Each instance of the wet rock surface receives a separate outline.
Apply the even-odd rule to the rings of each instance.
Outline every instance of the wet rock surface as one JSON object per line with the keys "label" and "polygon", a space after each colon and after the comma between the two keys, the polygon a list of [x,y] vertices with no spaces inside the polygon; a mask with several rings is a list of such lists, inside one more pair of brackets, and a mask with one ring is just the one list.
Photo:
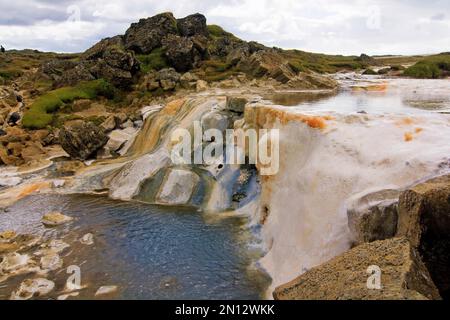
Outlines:
{"label": "wet rock surface", "polygon": [[409,189],[400,195],[399,208],[399,214],[398,235],[408,237],[413,245],[423,257],[424,262],[441,294],[444,299],[450,298],[450,233],[450,176],[446,175],[420,184]]}
{"label": "wet rock surface", "polygon": [[66,216],[59,212],[54,212],[46,214],[42,219],[42,222],[45,226],[50,227],[55,227],[60,225],[65,224],[73,220],[73,218]]}
{"label": "wet rock surface", "polygon": [[193,172],[182,170],[176,169],[172,169],[168,174],[157,198],[158,203],[169,205],[184,205],[188,203],[191,198],[194,191],[199,181],[198,175]]}
{"label": "wet rock surface", "polygon": [[394,190],[383,190],[377,192],[371,193],[363,196],[352,203],[347,213],[349,222],[348,224],[354,240],[357,245],[362,243],[388,239],[394,237],[397,231],[398,215],[398,198],[400,195],[400,191]]}

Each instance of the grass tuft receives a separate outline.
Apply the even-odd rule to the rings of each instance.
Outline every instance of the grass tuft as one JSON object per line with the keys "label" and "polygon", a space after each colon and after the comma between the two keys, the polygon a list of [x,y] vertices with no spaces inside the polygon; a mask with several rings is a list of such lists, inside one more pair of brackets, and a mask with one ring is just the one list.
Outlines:
{"label": "grass tuft", "polygon": [[51,124],[54,117],[53,113],[60,109],[65,103],[69,103],[79,99],[94,99],[99,96],[103,96],[109,99],[114,98],[115,92],[115,88],[103,79],[96,80],[87,82],[83,82],[74,87],[65,87],[51,91],[40,97],[32,104],[29,110],[25,112],[22,123],[24,127],[31,129],[41,129]]}
{"label": "grass tuft", "polygon": [[141,64],[141,71],[145,73],[146,73],[152,70],[156,70],[158,71],[169,66],[165,55],[165,50],[162,48],[156,48],[150,53],[146,55],[137,55],[136,57]]}

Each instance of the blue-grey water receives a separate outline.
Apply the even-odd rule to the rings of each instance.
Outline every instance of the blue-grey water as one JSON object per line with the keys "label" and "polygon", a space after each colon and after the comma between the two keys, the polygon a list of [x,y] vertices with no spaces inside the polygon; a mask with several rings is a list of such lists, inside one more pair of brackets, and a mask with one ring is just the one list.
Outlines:
{"label": "blue-grey water", "polygon": [[[194,209],[161,207],[132,202],[120,202],[97,196],[73,195],[35,195],[26,198],[11,206],[6,213],[0,213],[0,231],[11,229],[21,233],[43,234],[47,237],[62,238],[72,246],[70,254],[64,258],[65,266],[76,264],[81,267],[82,285],[87,285],[78,298],[87,299],[93,298],[96,289],[103,285],[115,285],[119,287],[119,291],[115,298],[124,299],[261,299],[268,285],[268,279],[262,272],[251,266],[259,256],[259,250],[246,245],[253,240],[242,218],[226,218],[214,223],[206,222],[201,214]],[[40,221],[43,215],[52,211],[59,211],[76,219],[72,223],[56,229],[44,229]],[[78,240],[85,233],[93,233],[95,245],[91,246],[81,245]],[[64,270],[58,274],[61,283],[57,284],[61,290],[67,276]]]}

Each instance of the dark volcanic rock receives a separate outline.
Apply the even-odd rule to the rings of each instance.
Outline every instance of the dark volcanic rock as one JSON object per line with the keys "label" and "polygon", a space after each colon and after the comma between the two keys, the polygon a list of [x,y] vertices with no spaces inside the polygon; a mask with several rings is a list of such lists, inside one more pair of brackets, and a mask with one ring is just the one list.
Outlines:
{"label": "dark volcanic rock", "polygon": [[178,29],[181,35],[185,37],[191,37],[197,35],[209,36],[209,33],[207,27],[206,20],[205,16],[201,14],[197,13],[178,20]]}
{"label": "dark volcanic rock", "polygon": [[73,61],[69,60],[53,60],[45,63],[39,68],[38,72],[50,78],[51,80],[56,81],[60,81],[63,74],[67,71],[77,66],[77,63]]}
{"label": "dark volcanic rock", "polygon": [[172,66],[179,72],[184,72],[188,71],[194,67],[197,62],[201,61],[202,57],[201,53],[197,49],[194,45],[194,42],[188,38],[178,36],[174,35],[169,35],[164,39],[163,44],[166,52],[166,56],[171,66]]}
{"label": "dark volcanic rock", "polygon": [[159,89],[166,91],[174,90],[180,82],[181,74],[177,73],[175,69],[171,68],[166,68],[159,71],[152,71],[147,74],[144,78],[142,88],[149,91],[153,91]]}
{"label": "dark volcanic rock", "polygon": [[80,121],[68,127],[63,127],[59,135],[59,140],[62,147],[72,158],[84,161],[94,156],[96,152],[100,149],[107,143],[108,139],[103,130],[92,123]]}
{"label": "dark volcanic rock", "polygon": [[444,299],[450,299],[450,175],[436,178],[413,187],[401,194],[399,202],[399,213],[398,236],[406,236],[417,249],[422,256],[425,264],[429,270],[433,280]]}
{"label": "dark volcanic rock", "polygon": [[83,63],[80,63],[73,68],[63,73],[61,77],[57,82],[57,86],[71,86],[75,85],[79,82],[82,81],[86,81],[95,80],[95,78],[89,69],[87,65]]}
{"label": "dark volcanic rock", "polygon": [[161,46],[162,39],[171,34],[177,34],[177,21],[171,13],[163,13],[146,19],[142,19],[137,23],[133,23],[125,34],[124,39],[126,49],[130,49],[138,53],[148,54],[154,49]]}
{"label": "dark volcanic rock", "polygon": [[124,37],[119,35],[114,37],[102,39],[102,40],[84,52],[82,56],[84,60],[94,60],[103,57],[104,53],[108,50],[113,47],[120,49],[124,49],[124,43],[123,38]]}
{"label": "dark volcanic rock", "polygon": [[79,62],[72,61],[56,60],[43,65],[41,71],[55,81],[56,87],[75,85],[82,81],[88,81],[103,78],[118,87],[126,87],[131,84],[134,76],[139,70],[140,66],[132,51],[125,51],[122,35],[117,37],[103,39],[81,55]]}
{"label": "dark volcanic rock", "polygon": [[364,195],[350,205],[347,212],[348,218],[348,225],[355,243],[359,244],[392,238],[395,236],[397,230],[398,216],[398,199],[401,191],[387,189]]}
{"label": "dark volcanic rock", "polygon": [[21,117],[19,113],[17,112],[12,113],[9,117],[8,122],[9,125],[16,125],[19,120],[20,122]]}
{"label": "dark volcanic rock", "polygon": [[139,63],[135,57],[133,52],[125,50],[122,37],[120,36],[115,36],[117,37],[104,39],[85,52],[83,56],[90,72],[96,78],[102,78],[107,80],[117,87],[125,87],[131,84],[134,75],[138,72],[140,67]]}

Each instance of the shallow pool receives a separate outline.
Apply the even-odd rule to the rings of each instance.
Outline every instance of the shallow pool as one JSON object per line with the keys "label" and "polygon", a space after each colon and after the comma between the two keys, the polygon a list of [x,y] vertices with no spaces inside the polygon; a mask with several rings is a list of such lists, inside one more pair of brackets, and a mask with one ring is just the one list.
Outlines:
{"label": "shallow pool", "polygon": [[[0,231],[11,229],[21,233],[44,234],[45,237],[61,238],[71,245],[71,251],[64,259],[64,269],[69,265],[77,265],[81,267],[82,284],[88,286],[78,298],[91,299],[100,285],[115,285],[119,287],[119,291],[115,298],[124,299],[261,299],[269,283],[268,277],[252,265],[262,255],[257,245],[253,246],[254,238],[249,232],[242,218],[229,218],[207,223],[201,213],[189,208],[169,208],[136,203],[120,202],[97,196],[65,195],[35,195],[22,200],[10,207],[6,213],[0,213]],[[44,229],[40,222],[42,215],[51,211],[58,211],[75,218],[74,223],[55,229]],[[94,246],[84,246],[79,243],[79,238],[86,233],[94,234]],[[58,279],[55,294],[64,287],[66,276],[65,269],[53,276]],[[13,288],[3,287],[0,292],[5,299]]]}

